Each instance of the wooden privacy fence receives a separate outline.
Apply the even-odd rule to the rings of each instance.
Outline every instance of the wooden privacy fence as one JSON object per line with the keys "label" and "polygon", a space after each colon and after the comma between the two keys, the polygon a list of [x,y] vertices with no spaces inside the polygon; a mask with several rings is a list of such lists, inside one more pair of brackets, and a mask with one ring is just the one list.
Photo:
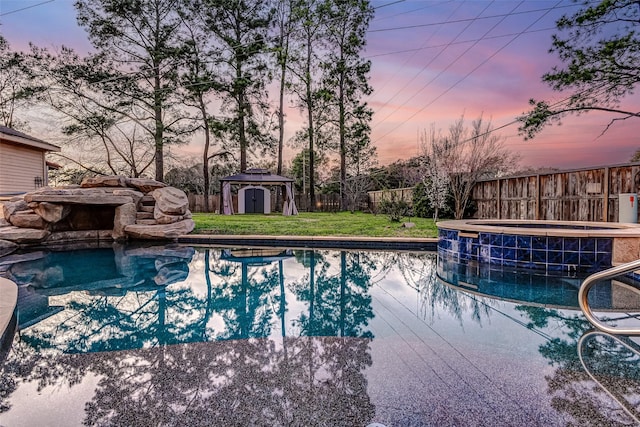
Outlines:
{"label": "wooden privacy fence", "polygon": [[369,206],[372,211],[377,212],[380,203],[384,200],[395,200],[397,201],[402,200],[411,205],[413,204],[413,199],[414,187],[407,187],[409,188],[391,189],[372,191],[367,192],[369,200]]}
{"label": "wooden privacy fence", "polygon": [[640,162],[628,164],[527,175],[480,181],[474,186],[472,197],[477,206],[476,217],[486,219],[501,219],[589,221],[597,221],[614,222],[618,221],[619,207],[619,194],[624,193],[637,193],[640,182]]}
{"label": "wooden privacy fence", "polygon": [[[316,197],[316,206],[315,210],[319,212],[336,212],[340,210],[340,196],[337,194],[318,194]],[[204,212],[204,195],[200,194],[188,194],[189,206],[191,212]],[[299,211],[303,212],[309,210],[309,200],[308,196],[302,195],[294,195],[296,205]],[[209,212],[219,212],[219,195],[209,195]],[[271,204],[272,212],[281,212],[282,207],[277,205],[276,198],[276,191],[271,191]],[[237,194],[232,194],[234,212],[238,212],[237,198]],[[366,201],[363,208],[367,208]],[[363,209],[362,203],[360,208]]]}

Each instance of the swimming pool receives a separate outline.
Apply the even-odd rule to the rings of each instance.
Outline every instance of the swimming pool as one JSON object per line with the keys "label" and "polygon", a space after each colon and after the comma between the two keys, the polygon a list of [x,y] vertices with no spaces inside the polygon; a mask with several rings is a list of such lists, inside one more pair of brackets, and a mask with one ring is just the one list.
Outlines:
{"label": "swimming pool", "polygon": [[[0,258],[0,275],[19,283],[18,318],[19,333],[0,371],[0,425],[8,427],[30,425],[291,425],[365,426],[376,422],[387,426],[456,425],[597,425],[634,422],[640,390],[640,373],[635,340],[621,342],[606,335],[589,335],[590,326],[579,311],[569,306],[481,292],[482,281],[497,280],[495,273],[457,269],[458,284],[443,275],[435,253],[417,252],[311,250],[279,248],[212,248],[181,246],[119,246],[68,252],[41,251]],[[624,323],[627,311],[600,306],[605,316]],[[567,293],[573,292],[576,276],[560,277]],[[505,290],[511,285],[502,275]]]}

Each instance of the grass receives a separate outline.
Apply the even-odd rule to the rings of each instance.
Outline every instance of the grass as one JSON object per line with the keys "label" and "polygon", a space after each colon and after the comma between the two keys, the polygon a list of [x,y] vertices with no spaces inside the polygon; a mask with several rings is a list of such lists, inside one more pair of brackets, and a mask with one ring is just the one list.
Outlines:
{"label": "grass", "polygon": [[[391,222],[386,215],[378,214],[342,212],[338,213],[301,213],[295,216],[284,216],[279,213],[266,215],[260,214],[224,215],[209,213],[194,213],[193,218],[195,225],[194,233],[199,234],[252,235],[329,236],[395,237],[437,237],[437,229],[432,219],[418,218],[404,218],[402,222]],[[410,228],[403,227],[403,222],[411,222],[416,225]]]}

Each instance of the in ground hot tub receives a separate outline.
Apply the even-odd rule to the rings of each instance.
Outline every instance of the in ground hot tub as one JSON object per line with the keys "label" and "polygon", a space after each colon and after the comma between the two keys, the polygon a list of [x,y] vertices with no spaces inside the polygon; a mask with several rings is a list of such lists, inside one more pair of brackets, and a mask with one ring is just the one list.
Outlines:
{"label": "in ground hot tub", "polygon": [[543,270],[577,272],[593,272],[618,264],[640,259],[640,226],[636,224],[570,221],[477,220],[468,220],[444,221],[437,224],[439,236],[438,249],[439,255],[462,261],[490,263],[490,264]]}

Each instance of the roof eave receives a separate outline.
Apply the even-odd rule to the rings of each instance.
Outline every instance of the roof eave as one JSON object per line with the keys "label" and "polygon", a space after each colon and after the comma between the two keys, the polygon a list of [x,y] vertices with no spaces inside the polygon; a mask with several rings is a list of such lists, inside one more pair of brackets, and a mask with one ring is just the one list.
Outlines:
{"label": "roof eave", "polygon": [[0,140],[4,140],[13,143],[27,146],[40,149],[44,151],[59,152],[61,151],[61,148],[52,144],[39,140],[32,139],[28,139],[23,137],[1,133],[0,136]]}

